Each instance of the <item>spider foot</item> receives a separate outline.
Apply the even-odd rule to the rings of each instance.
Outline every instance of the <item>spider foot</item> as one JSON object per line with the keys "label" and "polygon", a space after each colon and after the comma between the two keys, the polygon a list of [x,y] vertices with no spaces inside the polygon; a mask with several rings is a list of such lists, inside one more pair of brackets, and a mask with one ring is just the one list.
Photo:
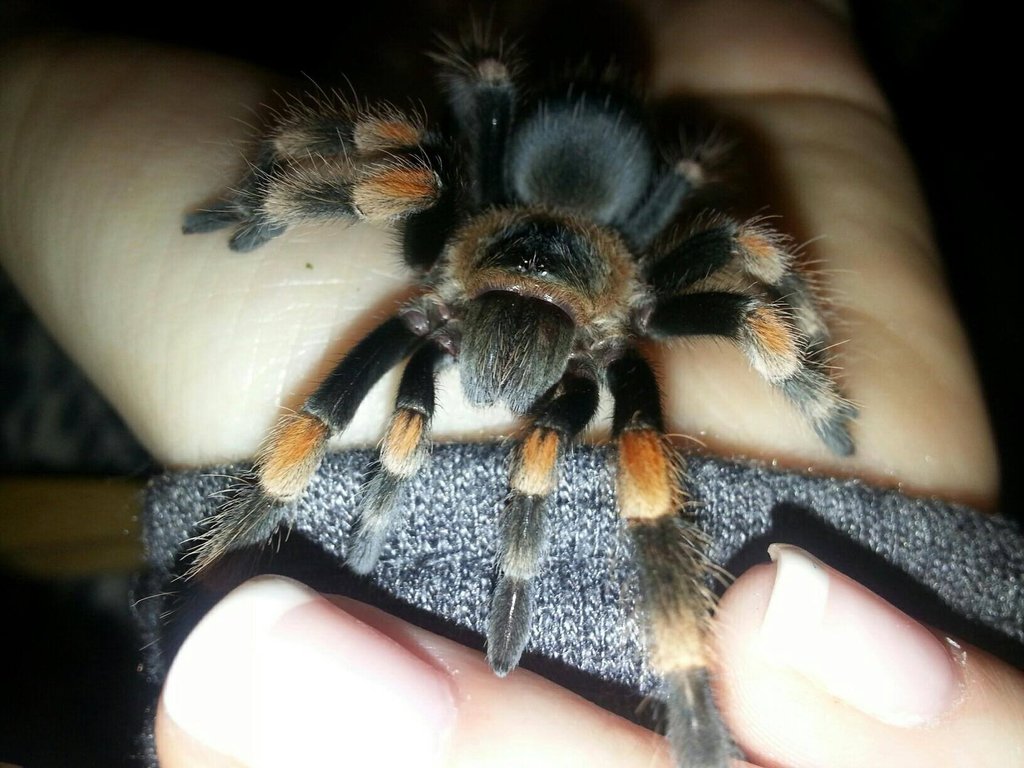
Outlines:
{"label": "spider foot", "polygon": [[733,759],[741,756],[722,720],[712,694],[709,674],[706,668],[694,668],[667,674],[664,678],[664,690],[668,722],[667,735],[679,760],[680,765],[697,768],[726,768],[732,764]]}
{"label": "spider foot", "polygon": [[500,576],[495,587],[488,618],[487,637],[487,658],[491,667],[497,675],[504,677],[518,665],[529,635],[533,610],[533,594],[532,581]]}
{"label": "spider foot", "polygon": [[251,546],[263,545],[269,541],[285,517],[288,507],[286,503],[267,494],[258,486],[246,486],[208,521],[208,528],[199,538],[199,544],[191,551],[192,561],[187,576],[192,578],[205,571],[229,552]]}
{"label": "spider foot", "polygon": [[205,209],[199,210],[186,215],[182,228],[183,235],[212,232],[236,224],[244,218],[242,214],[234,203],[225,201]]}
{"label": "spider foot", "polygon": [[357,574],[366,574],[373,570],[379,558],[388,533],[396,516],[396,499],[402,484],[402,479],[381,468],[372,478],[366,486],[359,504],[357,523],[348,543],[346,555],[346,564]]}
{"label": "spider foot", "polygon": [[243,253],[251,252],[282,233],[286,229],[286,225],[256,220],[245,223],[238,227],[229,242],[230,249],[236,252]]}
{"label": "spider foot", "polygon": [[801,368],[792,376],[776,385],[803,415],[823,443],[837,456],[848,456],[854,454],[855,444],[850,432],[851,425],[858,413],[856,406],[841,395],[834,381],[822,370],[812,364]]}

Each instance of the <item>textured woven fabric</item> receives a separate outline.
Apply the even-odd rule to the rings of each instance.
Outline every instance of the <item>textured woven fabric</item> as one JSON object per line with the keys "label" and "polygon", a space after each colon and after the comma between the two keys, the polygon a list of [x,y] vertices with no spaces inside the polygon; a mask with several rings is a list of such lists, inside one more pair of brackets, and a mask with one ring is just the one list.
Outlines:
{"label": "textured woven fabric", "polygon": [[[875,489],[861,482],[809,477],[759,466],[693,457],[687,467],[697,515],[712,541],[711,557],[735,574],[766,558],[766,546],[774,540],[798,544],[870,587],[911,614],[950,633],[976,643],[1021,666],[1024,655],[1024,538],[1012,523],[954,505]],[[368,577],[351,577],[341,566],[355,500],[372,454],[361,450],[329,456],[294,513],[291,534],[258,570],[291,574],[318,588],[361,596],[459,639],[481,644],[495,555],[496,518],[507,484],[507,448],[495,445],[437,445],[430,463],[402,499],[402,522],[396,526],[376,570]],[[644,668],[641,631],[632,614],[637,595],[628,542],[616,515],[610,448],[579,448],[567,459],[551,515],[552,544],[546,568],[539,578],[535,621],[524,663],[607,702],[598,689],[649,691],[655,680]],[[251,572],[250,563],[214,587],[178,581],[182,544],[216,508],[240,467],[214,471],[166,474],[152,482],[146,500],[145,534],[152,571],[140,588],[139,618],[151,644],[150,674],[159,679],[176,644],[206,606]],[[170,626],[160,618],[170,612],[178,623]]]}
{"label": "textured woven fabric", "polygon": [[[330,455],[293,513],[291,532],[261,556],[244,557],[207,581],[181,581],[183,546],[202,520],[214,512],[245,467],[166,474],[153,481],[146,495],[144,530],[150,569],[139,585],[135,608],[144,638],[150,680],[160,682],[179,643],[205,610],[237,583],[259,571],[290,575],[320,590],[352,595],[461,641],[482,646],[496,545],[496,519],[507,485],[507,448],[494,445],[435,446],[429,466],[415,478],[402,500],[402,522],[396,526],[373,574],[355,578],[341,563],[357,497],[373,453],[360,451]],[[711,539],[712,559],[736,574],[765,559],[769,542],[797,543],[923,621],[1024,667],[1024,536],[1011,522],[936,500],[912,498],[857,482],[779,472],[763,466],[692,457],[687,466],[695,512]],[[657,683],[644,664],[642,631],[633,614],[637,596],[629,544],[615,510],[611,449],[583,447],[566,459],[551,516],[551,546],[546,567],[539,577],[533,630],[522,666],[534,669],[613,711],[652,726],[658,724],[658,708],[639,704]],[[140,743],[140,759],[157,767],[152,731],[146,731]]]}

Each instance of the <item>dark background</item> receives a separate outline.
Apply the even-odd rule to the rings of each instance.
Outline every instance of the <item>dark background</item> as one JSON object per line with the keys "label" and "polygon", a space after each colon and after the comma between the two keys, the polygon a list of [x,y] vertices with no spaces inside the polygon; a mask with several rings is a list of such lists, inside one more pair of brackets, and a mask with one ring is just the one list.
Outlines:
{"label": "dark background", "polygon": [[[920,174],[959,311],[973,343],[1003,462],[1002,510],[1020,520],[1021,482],[1014,425],[1020,423],[1021,409],[1011,355],[1018,340],[1019,247],[1015,228],[1018,218],[1016,123],[1005,115],[1019,89],[1015,56],[1019,45],[1009,24],[962,0],[853,3],[854,22],[866,55],[889,98]],[[142,723],[148,693],[134,672],[136,642],[125,610],[128,583],[101,579],[58,585],[28,581],[0,566],[0,582],[11,616],[34,631],[15,637],[14,673],[6,675],[0,713],[0,759],[37,766],[126,766]],[[185,1],[166,8],[145,4],[134,6],[138,15],[106,9],[104,4],[0,2],[0,35],[60,30],[133,36],[174,43],[248,59],[291,76],[307,75],[322,84],[346,72],[366,91],[403,101],[408,94],[428,94],[431,81],[421,52],[433,47],[433,31],[449,31],[464,15],[462,1],[364,3],[324,18],[319,9],[300,17],[296,7],[282,8],[289,16],[261,17],[248,7],[226,21],[208,18],[208,5]],[[141,476],[155,469],[116,417],[47,338],[9,286],[0,280],[0,472],[87,472]],[[557,3],[563,21],[556,20],[538,3],[503,4],[497,19],[512,28],[531,30],[530,45],[559,49],[569,59],[576,43],[595,44],[592,25],[580,36],[575,18],[615,20],[617,12],[609,3]]]}

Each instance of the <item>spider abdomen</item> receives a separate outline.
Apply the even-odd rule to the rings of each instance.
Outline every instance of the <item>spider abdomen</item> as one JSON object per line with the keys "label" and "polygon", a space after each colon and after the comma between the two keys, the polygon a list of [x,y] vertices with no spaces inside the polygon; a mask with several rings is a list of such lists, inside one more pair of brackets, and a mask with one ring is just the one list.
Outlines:
{"label": "spider abdomen", "polygon": [[507,152],[507,173],[512,195],[527,205],[540,205],[573,212],[602,224],[622,223],[636,207],[649,188],[654,166],[654,154],[646,133],[637,123],[618,109],[604,108],[581,98],[575,102],[545,103],[516,127]]}

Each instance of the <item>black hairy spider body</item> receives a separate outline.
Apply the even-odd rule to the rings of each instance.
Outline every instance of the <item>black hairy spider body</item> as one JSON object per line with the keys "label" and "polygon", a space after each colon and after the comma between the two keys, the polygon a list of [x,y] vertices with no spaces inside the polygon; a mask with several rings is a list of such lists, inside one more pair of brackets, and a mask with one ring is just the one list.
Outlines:
{"label": "black hairy spider body", "polygon": [[514,55],[480,40],[453,47],[439,62],[450,112],[448,132],[392,107],[361,107],[333,97],[294,103],[271,124],[247,174],[230,197],[186,217],[186,234],[232,227],[231,249],[248,252],[306,219],[338,218],[383,224],[398,231],[405,261],[418,276],[418,292],[347,354],[298,411],[282,418],[257,461],[255,482],[221,510],[196,549],[193,572],[201,571],[231,549],[267,542],[316,472],[330,437],[345,429],[368,390],[389,369],[406,361],[377,465],[365,487],[346,555],[349,566],[359,574],[373,570],[394,520],[403,485],[427,460],[437,372],[455,363],[465,396],[474,406],[506,406],[525,422],[510,461],[509,491],[499,516],[500,546],[487,632],[487,659],[500,676],[516,667],[529,638],[535,577],[545,556],[548,500],[556,486],[561,459],[595,416],[602,387],[612,396],[618,506],[638,562],[650,665],[663,679],[671,738],[681,766],[725,766],[735,751],[711,697],[706,646],[712,603],[703,535],[689,514],[681,460],[665,435],[657,380],[639,342],[711,334],[734,341],[756,371],[791,401],[831,450],[845,455],[854,449],[848,429],[853,413],[827,372],[827,327],[783,237],[764,225],[709,211],[680,223],[681,213],[708,174],[700,154],[657,143],[643,99],[611,80],[566,80],[553,89],[527,90]]}

